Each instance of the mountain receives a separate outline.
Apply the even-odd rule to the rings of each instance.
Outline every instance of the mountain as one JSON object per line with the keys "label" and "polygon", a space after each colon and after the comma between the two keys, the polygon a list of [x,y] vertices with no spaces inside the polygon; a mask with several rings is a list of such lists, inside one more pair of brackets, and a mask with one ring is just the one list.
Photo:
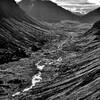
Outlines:
{"label": "mountain", "polygon": [[26,52],[28,48],[32,48],[32,51],[36,51],[41,49],[41,48],[47,41],[46,37],[48,32],[48,27],[45,26],[40,22],[33,18],[33,19],[28,16],[15,2],[14,0],[0,0],[0,64],[6,63],[10,61],[19,60],[17,59],[23,58],[29,56],[26,53]]}
{"label": "mountain", "polygon": [[49,0],[21,0],[23,1],[19,2],[20,7],[28,14],[32,17],[34,17],[41,21],[54,22],[58,22],[62,20],[79,20],[80,18],[79,16],[74,14],[71,12],[67,10],[66,10],[63,8],[59,6],[55,3]]}
{"label": "mountain", "polygon": [[83,16],[82,16],[81,20],[84,22],[91,22],[89,23],[93,22],[92,23],[96,22],[100,20],[100,7],[88,13]]}
{"label": "mountain", "polygon": [[[32,18],[26,15],[26,13],[22,10],[21,9],[15,2],[14,0],[0,0],[0,16],[3,17],[9,17],[7,18],[12,17],[20,21],[23,20],[27,22],[38,26],[44,28],[48,28],[45,26],[43,26],[43,24],[35,19],[36,18]],[[13,8],[13,9],[12,10],[12,8]]]}

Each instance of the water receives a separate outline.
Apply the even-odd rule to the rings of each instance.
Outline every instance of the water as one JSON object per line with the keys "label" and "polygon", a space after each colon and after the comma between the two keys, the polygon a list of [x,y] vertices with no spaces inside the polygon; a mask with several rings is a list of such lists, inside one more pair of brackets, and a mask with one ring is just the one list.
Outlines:
{"label": "water", "polygon": [[[45,66],[46,65],[40,65],[38,64],[42,61],[40,61],[37,63],[36,64],[38,70],[39,68],[39,72],[33,76],[32,79],[32,85],[29,87],[24,89],[22,92],[26,92],[30,90],[31,88],[32,90],[32,86],[33,88],[36,84],[37,83],[41,81],[42,79],[41,75],[42,73],[40,71],[42,71]],[[21,92],[18,92],[12,95],[13,97],[21,94]]]}

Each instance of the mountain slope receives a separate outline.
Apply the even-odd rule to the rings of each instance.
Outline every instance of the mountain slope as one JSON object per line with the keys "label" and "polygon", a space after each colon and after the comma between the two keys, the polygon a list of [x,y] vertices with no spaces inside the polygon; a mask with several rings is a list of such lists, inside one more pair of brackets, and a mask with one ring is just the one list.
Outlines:
{"label": "mountain slope", "polygon": [[100,20],[100,8],[98,8],[94,10],[86,14],[87,15],[82,16],[81,20],[84,22],[88,22],[93,23]]}
{"label": "mountain slope", "polygon": [[47,27],[43,25],[38,21],[34,19],[31,18],[25,14],[15,2],[14,0],[0,0],[0,64],[3,63],[8,62],[13,60],[17,60],[22,57],[27,57],[25,50],[26,50],[31,47],[33,51],[37,51],[45,44],[43,43],[47,41],[45,37],[46,37],[48,32]]}
{"label": "mountain slope", "polygon": [[34,17],[38,19],[38,20],[50,22],[58,22],[62,20],[79,20],[80,18],[79,16],[74,14],[69,11],[68,11],[61,7],[49,0],[21,0],[23,1],[19,2],[20,7],[25,11],[27,12],[25,13],[27,13],[32,17]]}

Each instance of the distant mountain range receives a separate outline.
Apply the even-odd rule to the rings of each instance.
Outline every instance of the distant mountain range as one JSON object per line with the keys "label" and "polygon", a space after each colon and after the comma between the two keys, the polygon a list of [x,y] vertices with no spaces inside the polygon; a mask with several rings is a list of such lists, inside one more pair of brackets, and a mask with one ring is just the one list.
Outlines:
{"label": "distant mountain range", "polygon": [[76,15],[73,13],[67,10],[66,10],[63,8],[59,6],[55,3],[49,0],[21,0],[23,1],[19,2],[20,7],[25,11],[31,16],[36,18],[41,21],[54,22],[58,22],[62,20],[79,20],[80,18],[80,16]]}
{"label": "distant mountain range", "polygon": [[41,21],[52,22],[59,22],[63,20],[71,20],[83,22],[91,22],[89,23],[93,22],[92,23],[97,21],[100,20],[100,8],[94,10],[84,15],[80,15],[82,14],[75,12],[77,13],[73,13],[67,10],[66,10],[55,3],[49,0],[21,0],[23,1],[19,2],[20,7],[29,15],[34,18],[34,17]]}
{"label": "distant mountain range", "polygon": [[0,64],[3,63],[9,62],[10,61],[17,60],[24,57],[29,56],[26,54],[26,50],[31,47],[34,52],[41,49],[42,46],[47,42],[46,35],[49,31],[47,30],[48,28],[40,22],[33,18],[33,19],[27,15],[26,14],[25,12],[21,10],[19,6],[16,4],[14,0],[0,0]]}

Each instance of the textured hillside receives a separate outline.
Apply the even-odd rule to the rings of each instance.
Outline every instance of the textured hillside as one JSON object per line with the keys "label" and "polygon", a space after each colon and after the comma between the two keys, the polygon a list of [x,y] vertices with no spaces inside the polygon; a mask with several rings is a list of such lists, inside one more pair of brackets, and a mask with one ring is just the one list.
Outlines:
{"label": "textured hillside", "polygon": [[22,93],[21,93],[17,96],[15,96],[13,97],[17,99],[15,100],[99,100],[100,98],[100,65],[99,67],[100,61],[99,53],[100,51],[99,49],[100,45],[100,38],[98,33],[100,32],[100,28],[99,26],[100,22],[98,22],[88,31],[83,34],[77,34],[76,36],[72,35],[74,37],[72,38],[67,38],[63,41],[58,44],[58,47],[60,48],[51,51],[51,50],[47,53],[43,53],[45,54],[41,57],[42,59],[39,65],[43,65],[45,66],[43,70],[41,71],[42,75],[42,79],[40,83],[39,83],[34,87],[30,90],[26,92]]}
{"label": "textured hillside", "polygon": [[[48,23],[43,24],[34,19],[32,19],[25,14],[13,0],[0,0],[0,57],[0,100],[100,100],[100,43],[100,20],[93,25],[88,23],[82,23],[75,21],[62,21],[59,23],[52,24]],[[12,6],[16,9],[11,10]],[[51,30],[48,30],[48,26],[49,28]]]}
{"label": "textured hillside", "polygon": [[60,22],[62,20],[79,20],[80,17],[77,15],[76,15],[69,11],[64,9],[64,8],[61,7],[49,0],[21,0],[23,1],[19,2],[20,7],[29,15],[32,17],[34,17],[38,19],[38,20],[50,22]]}
{"label": "textured hillside", "polygon": [[[91,29],[88,24],[82,24],[78,23],[66,22],[66,24],[64,22],[60,27],[60,23],[53,26],[53,28],[57,28],[53,30],[57,39],[54,38],[55,41],[51,41],[53,42],[48,45],[45,45],[42,50],[35,53],[32,53],[30,58],[24,59],[19,60],[21,61],[6,64],[0,66],[1,70],[1,76],[2,74],[1,81],[1,86],[3,89],[3,94],[0,95],[5,95],[6,98],[12,98],[12,100],[99,100],[100,98],[100,77],[99,56],[99,39],[100,25],[99,27],[100,22],[95,23]],[[36,68],[40,66],[44,66],[44,68],[40,71],[42,80],[30,89],[28,91],[28,87],[32,86],[32,78],[35,74],[39,72],[39,70],[40,69]],[[64,31],[61,36],[61,32],[60,30]],[[2,78],[6,80],[2,82]],[[76,33],[76,29],[77,27],[78,31]],[[7,74],[9,78],[5,77]],[[69,25],[69,27],[66,27],[66,25]],[[70,31],[66,31],[70,28]],[[11,92],[7,92],[7,90],[9,91]],[[57,32],[60,31],[59,33]],[[3,74],[6,73],[5,75]]]}
{"label": "textured hillside", "polygon": [[26,22],[23,22],[23,23],[14,19],[2,19],[0,22],[0,55],[1,53],[0,61],[1,63],[8,62],[10,59],[11,61],[14,56],[16,60],[17,59],[16,56],[18,56],[18,58],[23,57],[27,57],[25,51],[29,48],[31,47],[32,49],[30,50],[35,51],[36,51],[40,49],[45,43],[46,42],[48,41],[46,37],[48,32],[49,31],[46,31],[36,26],[30,24]]}
{"label": "textured hillside", "polygon": [[14,0],[0,0],[0,64],[6,63],[10,61],[17,60],[24,57],[28,57],[28,54],[27,56],[26,52],[28,48],[33,48],[30,50],[36,51],[40,49],[47,41],[46,37],[48,33],[48,27],[43,25],[43,24],[36,20],[31,18],[23,12],[17,4],[16,4]]}

